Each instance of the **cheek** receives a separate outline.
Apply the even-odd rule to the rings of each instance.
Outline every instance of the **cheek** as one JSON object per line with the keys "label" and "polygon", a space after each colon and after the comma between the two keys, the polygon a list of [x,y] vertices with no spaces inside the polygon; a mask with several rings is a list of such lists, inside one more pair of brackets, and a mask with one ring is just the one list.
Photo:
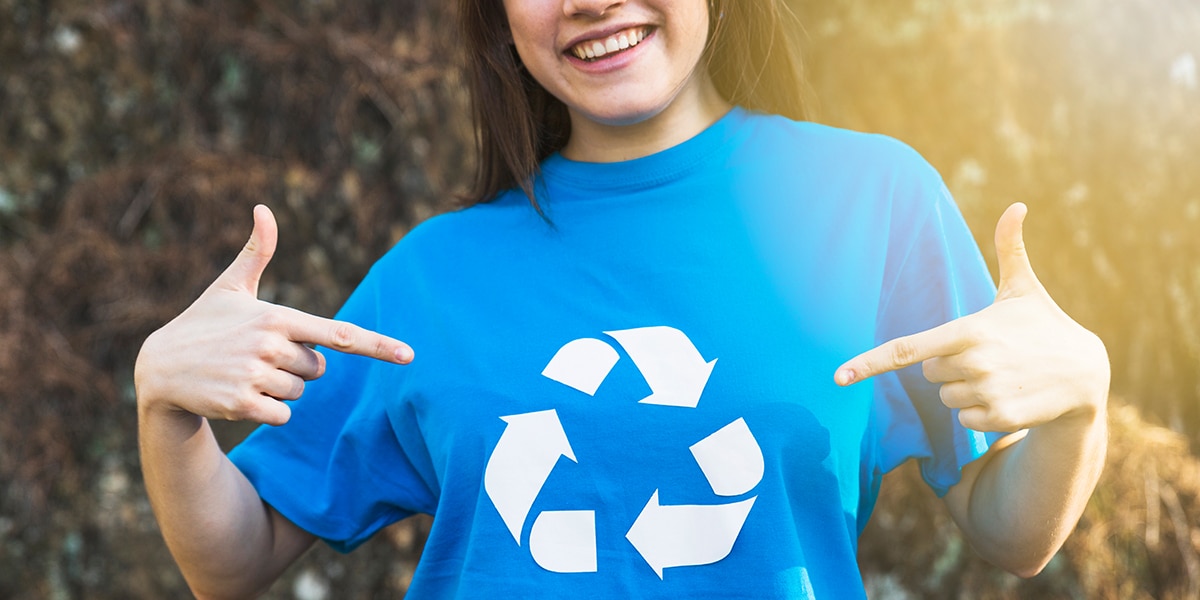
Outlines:
{"label": "cheek", "polygon": [[535,3],[529,3],[531,6],[523,6],[519,11],[508,11],[509,28],[512,41],[516,46],[523,59],[533,59],[533,50],[552,51],[553,43],[555,36],[555,19],[546,16],[554,13],[549,10],[539,10]]}
{"label": "cheek", "polygon": [[532,58],[531,47],[520,41],[515,41],[514,45],[516,50],[517,55],[522,64],[528,66]]}
{"label": "cheek", "polygon": [[698,63],[703,55],[707,38],[707,12],[678,21],[686,25],[681,27],[674,43],[676,54],[683,62]]}
{"label": "cheek", "polygon": [[525,29],[519,29],[515,24],[512,29],[513,35],[513,40],[519,59],[536,78],[539,71],[544,70],[538,66],[550,63],[556,58],[553,44],[542,40],[554,38],[543,36],[539,39],[533,32]]}
{"label": "cheek", "polygon": [[553,85],[552,79],[553,67],[551,63],[553,58],[553,51],[545,48],[540,48],[534,45],[517,43],[516,48],[518,57],[528,74],[549,91]]}
{"label": "cheek", "polygon": [[701,0],[693,6],[683,7],[667,17],[680,25],[680,29],[686,31],[686,35],[692,40],[702,46],[707,37],[709,18],[706,1]]}

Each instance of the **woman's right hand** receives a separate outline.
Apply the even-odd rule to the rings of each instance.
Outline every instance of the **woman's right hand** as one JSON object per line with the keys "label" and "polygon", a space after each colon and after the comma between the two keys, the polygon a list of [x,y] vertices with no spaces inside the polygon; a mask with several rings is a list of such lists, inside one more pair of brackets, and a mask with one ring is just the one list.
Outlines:
{"label": "woman's right hand", "polygon": [[413,350],[404,343],[348,323],[326,319],[257,299],[258,282],[274,253],[278,234],[275,219],[267,207],[260,205],[254,208],[254,227],[251,238],[235,260],[194,303],[174,319],[146,339],[137,359],[134,375],[140,411],[166,410],[225,420],[243,420],[276,425],[288,422],[291,412],[284,400],[294,400],[302,394],[305,382],[319,377],[325,372],[325,357],[305,344],[314,344],[340,351],[402,364],[412,361]]}

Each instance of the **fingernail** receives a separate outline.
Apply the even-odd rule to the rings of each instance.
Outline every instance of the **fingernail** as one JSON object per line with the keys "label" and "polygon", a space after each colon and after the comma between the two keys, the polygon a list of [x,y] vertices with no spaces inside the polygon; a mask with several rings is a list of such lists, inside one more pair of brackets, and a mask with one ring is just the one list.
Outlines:
{"label": "fingernail", "polygon": [[848,368],[841,368],[835,374],[835,381],[838,385],[845,386],[854,382],[855,374],[853,370]]}
{"label": "fingernail", "polygon": [[414,356],[414,353],[412,349],[406,346],[402,346],[396,350],[395,355],[397,362],[403,363],[407,363],[413,360]]}

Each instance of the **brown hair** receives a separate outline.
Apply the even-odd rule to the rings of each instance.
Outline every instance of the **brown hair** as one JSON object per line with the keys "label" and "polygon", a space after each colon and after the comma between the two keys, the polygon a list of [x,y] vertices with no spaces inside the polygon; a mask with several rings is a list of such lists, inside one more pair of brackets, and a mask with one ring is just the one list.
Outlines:
{"label": "brown hair", "polygon": [[[468,81],[475,121],[479,162],[474,188],[468,200],[473,203],[489,201],[504,190],[520,186],[540,214],[532,183],[542,160],[564,147],[570,135],[570,121],[565,105],[546,91],[525,69],[512,42],[502,0],[460,0],[458,13],[468,61]],[[782,115],[797,120],[804,118],[803,85],[798,36],[802,29],[784,0],[709,0],[710,24],[705,58],[709,73],[719,93],[729,102],[756,111]]]}

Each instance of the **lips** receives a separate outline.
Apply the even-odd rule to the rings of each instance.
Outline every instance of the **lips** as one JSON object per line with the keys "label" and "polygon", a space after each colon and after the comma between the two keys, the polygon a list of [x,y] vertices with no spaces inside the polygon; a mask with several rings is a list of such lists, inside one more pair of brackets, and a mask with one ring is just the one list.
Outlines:
{"label": "lips", "polygon": [[635,46],[643,40],[651,32],[651,27],[645,26],[637,26],[621,30],[605,37],[585,40],[570,47],[567,53],[585,61],[594,61],[606,56],[616,54]]}

